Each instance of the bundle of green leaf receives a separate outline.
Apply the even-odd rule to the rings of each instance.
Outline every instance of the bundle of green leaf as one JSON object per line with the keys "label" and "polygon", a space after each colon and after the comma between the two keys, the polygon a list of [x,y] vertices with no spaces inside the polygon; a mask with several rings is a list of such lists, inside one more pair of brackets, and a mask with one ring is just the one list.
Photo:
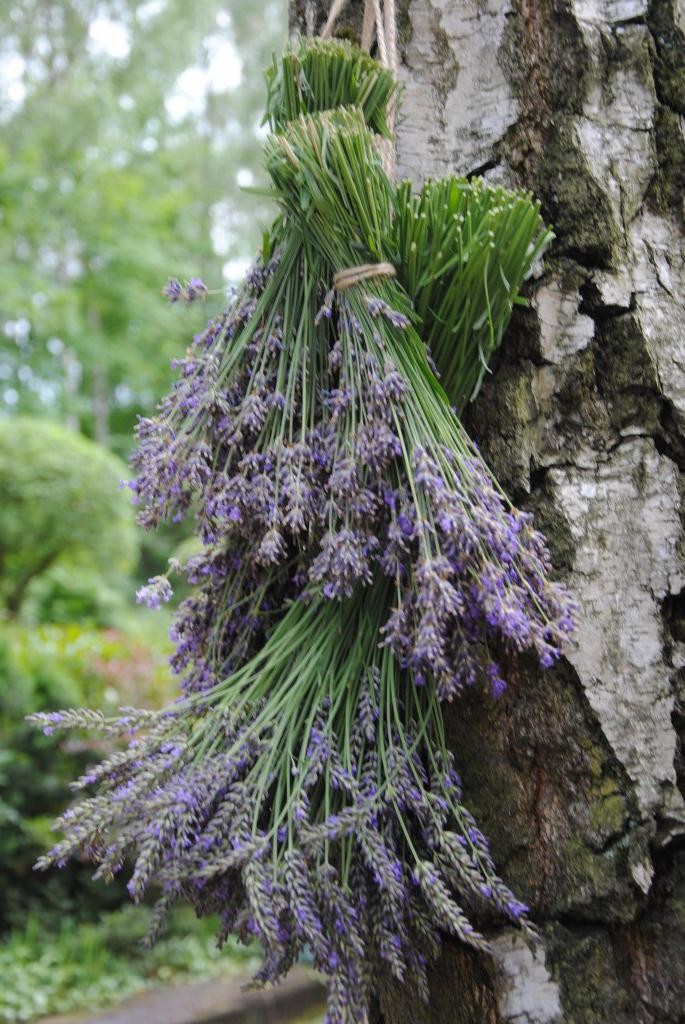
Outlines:
{"label": "bundle of green leaf", "polygon": [[[417,198],[392,186],[382,172],[361,94],[393,95],[387,72],[344,45],[314,43],[289,56],[270,78],[273,132],[264,151],[282,215],[233,308],[205,331],[181,365],[180,381],[155,418],[140,423],[135,489],[147,525],[193,511],[204,550],[186,566],[195,590],[176,619],[174,668],[183,678],[185,698],[160,714],[125,712],[114,722],[84,711],[40,718],[45,729],[99,725],[110,734],[133,734],[129,747],[93,769],[78,785],[100,789],[63,816],[64,839],[44,861],[49,864],[85,852],[106,878],[133,862],[130,892],[139,899],[152,883],[161,887],[160,915],[176,898],[188,899],[200,913],[219,911],[223,933],[260,941],[265,952],[261,980],[280,978],[308,945],[316,965],[329,979],[329,1022],[363,1020],[378,963],[425,988],[425,965],[437,952],[443,930],[480,949],[487,943],[469,920],[487,905],[527,928],[526,910],[497,875],[485,839],[462,802],[460,783],[446,747],[440,701],[482,682],[496,698],[505,686],[495,657],[498,649],[534,650],[543,666],[553,663],[572,624],[573,601],[550,577],[546,546],[527,515],[510,507],[451,407],[470,398],[506,325],[518,287],[547,236],[531,198],[452,179],[426,185]],[[139,596],[154,605],[170,596],[167,578],[156,578]],[[315,110],[351,94],[362,106],[301,115],[301,103]],[[274,85],[298,98],[277,116]],[[370,78],[362,88],[347,62],[358,61]],[[430,367],[427,339],[443,383]]]}

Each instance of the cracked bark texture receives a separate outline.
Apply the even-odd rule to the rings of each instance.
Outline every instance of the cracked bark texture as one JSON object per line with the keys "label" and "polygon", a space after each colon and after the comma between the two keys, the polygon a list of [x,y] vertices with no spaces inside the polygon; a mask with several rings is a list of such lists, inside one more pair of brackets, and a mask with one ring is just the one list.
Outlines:
{"label": "cracked bark texture", "polygon": [[[431,977],[431,1005],[423,1008],[411,991],[383,982],[375,1024],[685,1024],[685,763],[685,535],[682,511],[682,474],[685,469],[685,267],[683,189],[685,182],[685,0],[405,0],[398,5],[403,78],[406,88],[398,137],[398,173],[418,181],[430,175],[479,173],[494,181],[531,188],[540,198],[558,237],[530,288],[531,307],[516,315],[493,369],[469,415],[469,426],[511,497],[534,511],[550,542],[557,571],[570,584],[583,606],[576,643],[557,672],[540,674],[525,660],[509,664],[511,688],[492,713],[469,698],[447,710],[448,729],[469,801],[491,841],[503,875],[530,905],[541,932],[541,944],[531,950],[513,930],[491,927],[494,955],[481,957],[449,942]],[[326,5],[300,0],[291,4],[292,27],[320,29]],[[339,25],[339,34],[358,34],[360,5],[352,3]]]}

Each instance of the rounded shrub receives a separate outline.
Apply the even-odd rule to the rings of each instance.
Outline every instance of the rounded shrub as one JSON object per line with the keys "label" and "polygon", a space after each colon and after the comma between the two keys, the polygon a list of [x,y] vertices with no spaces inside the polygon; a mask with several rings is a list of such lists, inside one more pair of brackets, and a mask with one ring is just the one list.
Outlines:
{"label": "rounded shrub", "polygon": [[106,579],[129,573],[135,564],[138,547],[133,509],[128,496],[119,490],[120,482],[128,470],[123,462],[102,446],[53,422],[37,418],[11,417],[0,421],[0,604],[13,616],[21,609],[31,583],[58,565],[69,564],[77,575],[79,569],[94,568]]}

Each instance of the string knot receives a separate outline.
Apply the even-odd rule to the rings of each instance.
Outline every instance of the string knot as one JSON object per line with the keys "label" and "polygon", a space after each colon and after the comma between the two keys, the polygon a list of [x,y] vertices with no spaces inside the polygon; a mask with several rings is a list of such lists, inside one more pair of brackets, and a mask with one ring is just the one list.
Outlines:
{"label": "string knot", "polygon": [[336,273],[333,278],[333,287],[338,291],[344,291],[351,287],[364,281],[380,277],[395,277],[396,269],[392,264],[385,262],[360,265],[350,267]]}

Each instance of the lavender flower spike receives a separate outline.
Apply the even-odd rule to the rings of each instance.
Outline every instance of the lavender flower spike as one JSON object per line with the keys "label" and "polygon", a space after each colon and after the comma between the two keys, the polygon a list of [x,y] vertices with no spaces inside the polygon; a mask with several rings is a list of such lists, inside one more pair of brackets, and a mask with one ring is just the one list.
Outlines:
{"label": "lavender flower spike", "polygon": [[136,593],[136,603],[140,604],[144,604],[151,609],[159,609],[163,603],[167,603],[171,598],[173,594],[172,588],[166,576],[162,575],[158,575],[149,579],[147,584],[141,588]]}

